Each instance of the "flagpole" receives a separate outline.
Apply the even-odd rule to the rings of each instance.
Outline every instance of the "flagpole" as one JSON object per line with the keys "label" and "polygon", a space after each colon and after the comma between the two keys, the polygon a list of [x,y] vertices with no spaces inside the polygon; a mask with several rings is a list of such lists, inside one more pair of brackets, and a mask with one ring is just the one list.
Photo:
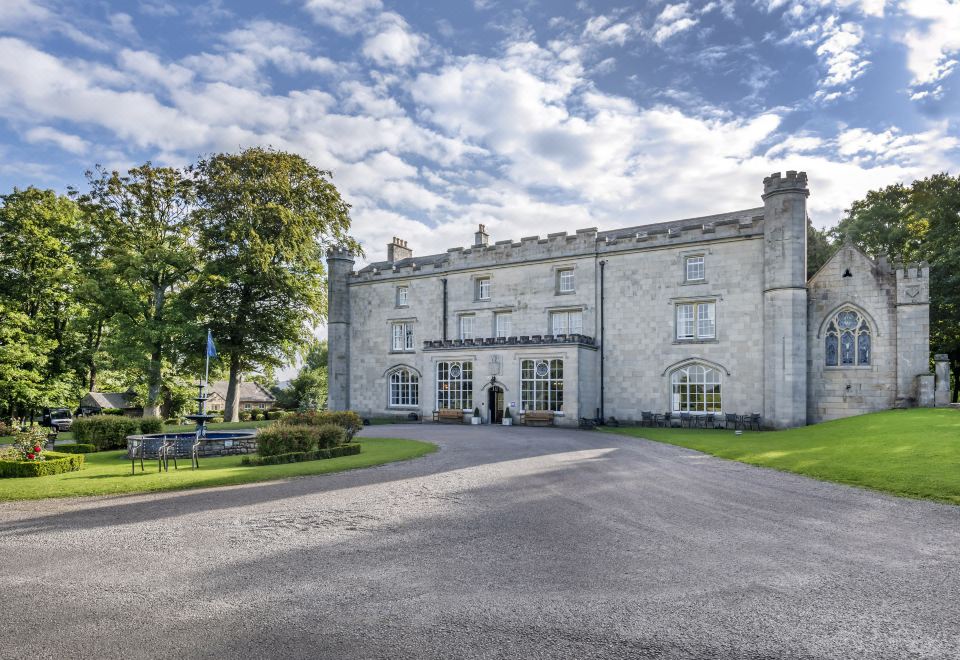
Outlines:
{"label": "flagpole", "polygon": [[[209,368],[210,352],[209,348],[210,342],[210,330],[208,327],[208,332],[207,343],[205,348],[206,360],[205,374],[204,385],[204,389],[203,396],[206,396],[206,390],[209,384]],[[204,410],[201,412],[205,412],[205,402],[204,400]]]}

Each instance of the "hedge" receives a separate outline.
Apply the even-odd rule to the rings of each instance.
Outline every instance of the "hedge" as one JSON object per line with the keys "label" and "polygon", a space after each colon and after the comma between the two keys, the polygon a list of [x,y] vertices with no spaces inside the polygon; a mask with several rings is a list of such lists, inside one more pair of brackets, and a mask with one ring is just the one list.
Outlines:
{"label": "hedge", "polygon": [[140,433],[147,434],[160,433],[163,429],[163,420],[158,417],[144,417],[139,419]]}
{"label": "hedge", "polygon": [[92,453],[97,451],[95,444],[77,443],[71,443],[69,444],[64,444],[56,445],[55,449],[58,452],[73,454],[79,454]]}
{"label": "hedge", "polygon": [[284,425],[302,425],[317,426],[333,424],[343,428],[347,434],[347,441],[351,441],[356,433],[363,428],[362,418],[356,413],[352,411],[313,411],[293,413],[284,416],[279,422]]}
{"label": "hedge", "polygon": [[241,461],[241,465],[254,466],[273,465],[334,458],[361,453],[361,445],[357,443],[351,443],[328,448],[305,452],[293,452],[268,456],[244,456]]}
{"label": "hedge", "polygon": [[344,429],[336,425],[328,424],[318,426],[302,425],[278,424],[261,430],[257,435],[258,453],[262,456],[268,456],[291,453],[299,453],[331,448],[347,442],[347,435]]}
{"label": "hedge", "polygon": [[0,461],[0,478],[16,478],[46,476],[81,470],[86,458],[81,454],[70,454],[48,451],[43,454],[45,461]]}
{"label": "hedge", "polygon": [[90,443],[95,445],[98,451],[110,449],[126,448],[126,437],[140,433],[140,420],[121,416],[99,415],[90,417],[85,417],[75,420],[71,428],[76,440],[82,443]]}

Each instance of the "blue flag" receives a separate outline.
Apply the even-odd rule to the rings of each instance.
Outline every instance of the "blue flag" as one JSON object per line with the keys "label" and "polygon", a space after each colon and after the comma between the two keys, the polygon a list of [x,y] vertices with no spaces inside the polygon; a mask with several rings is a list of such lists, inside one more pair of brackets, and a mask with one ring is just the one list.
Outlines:
{"label": "blue flag", "polygon": [[215,345],[213,340],[211,331],[208,329],[207,348],[207,356],[213,358],[217,357],[217,353]]}

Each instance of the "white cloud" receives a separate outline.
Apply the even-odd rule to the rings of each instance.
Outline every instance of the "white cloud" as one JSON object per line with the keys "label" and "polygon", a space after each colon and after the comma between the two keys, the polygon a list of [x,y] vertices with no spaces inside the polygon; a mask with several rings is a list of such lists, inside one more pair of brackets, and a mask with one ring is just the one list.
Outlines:
{"label": "white cloud", "polygon": [[27,141],[31,143],[51,143],[63,150],[75,155],[82,155],[88,153],[90,149],[90,144],[85,140],[77,136],[65,133],[47,126],[38,126],[28,130],[24,136]]}
{"label": "white cloud", "polygon": [[365,26],[369,24],[369,20],[379,14],[383,6],[381,0],[306,0],[304,6],[317,23],[333,29],[344,34],[354,34],[363,30]]}
{"label": "white cloud", "polygon": [[657,44],[661,44],[673,36],[693,27],[698,23],[698,19],[691,15],[689,2],[674,4],[667,4],[656,19],[652,29],[652,38]]}
{"label": "white cloud", "polygon": [[380,15],[378,32],[364,41],[362,52],[365,56],[381,66],[391,65],[406,66],[414,62],[418,57],[423,40],[421,36],[409,30],[409,27],[402,17],[391,12],[386,12]]}
{"label": "white cloud", "polygon": [[[960,50],[960,2],[952,2],[948,0],[904,0],[902,6],[903,12],[919,24],[904,33],[902,39],[908,50],[907,63],[913,77],[911,83],[912,87],[933,86],[946,78],[956,67]],[[931,90],[927,90],[932,95],[940,95]]]}
{"label": "white cloud", "polygon": [[819,82],[815,98],[826,102],[856,92],[852,83],[866,72],[871,63],[867,58],[867,53],[863,41],[865,32],[860,24],[841,20],[836,14],[825,17],[814,17],[805,15],[800,18],[806,23],[805,27],[793,30],[783,41],[797,43],[813,49],[819,60],[824,73]]}
{"label": "white cloud", "polygon": [[603,44],[612,44],[623,45],[626,41],[632,30],[631,26],[625,22],[618,22],[606,16],[601,15],[590,18],[587,22],[582,33],[582,38],[586,40]]}

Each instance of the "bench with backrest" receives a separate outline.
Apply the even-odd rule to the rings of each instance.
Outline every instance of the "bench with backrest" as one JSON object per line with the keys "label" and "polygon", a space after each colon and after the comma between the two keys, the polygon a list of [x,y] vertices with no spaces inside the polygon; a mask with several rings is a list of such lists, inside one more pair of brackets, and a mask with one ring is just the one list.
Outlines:
{"label": "bench with backrest", "polygon": [[464,418],[462,410],[458,409],[440,409],[437,413],[437,421],[441,423],[463,423],[463,418]]}
{"label": "bench with backrest", "polygon": [[539,425],[548,426],[553,424],[554,414],[552,411],[527,411],[523,413],[523,422],[525,425],[532,426]]}

